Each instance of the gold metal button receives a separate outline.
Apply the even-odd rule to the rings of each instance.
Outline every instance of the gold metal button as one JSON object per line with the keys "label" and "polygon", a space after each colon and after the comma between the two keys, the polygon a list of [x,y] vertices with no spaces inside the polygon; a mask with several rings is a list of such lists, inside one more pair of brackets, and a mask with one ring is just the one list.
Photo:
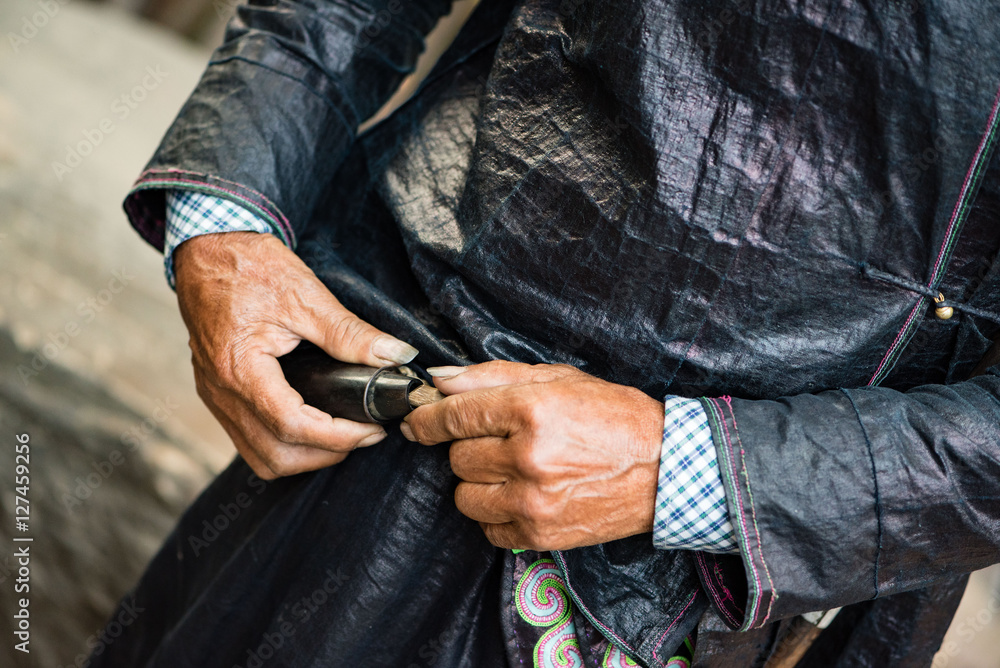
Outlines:
{"label": "gold metal button", "polygon": [[[950,319],[954,314],[954,309],[950,306],[938,306],[935,310],[935,314],[939,319],[946,320]],[[940,304],[946,300],[941,292],[934,300],[935,303]]]}

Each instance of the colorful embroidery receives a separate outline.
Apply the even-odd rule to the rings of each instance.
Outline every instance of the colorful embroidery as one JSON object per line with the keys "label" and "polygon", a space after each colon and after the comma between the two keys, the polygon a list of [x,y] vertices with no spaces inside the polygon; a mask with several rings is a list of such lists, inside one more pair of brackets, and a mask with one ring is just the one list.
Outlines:
{"label": "colorful embroidery", "polygon": [[[601,664],[601,668],[623,668],[631,666],[638,666],[639,664],[632,660],[615,645],[609,644],[604,654]],[[667,667],[674,668],[671,662]]]}
{"label": "colorful embroidery", "polygon": [[[505,598],[505,610],[513,623],[512,631],[517,658],[512,660],[512,665],[537,668],[632,668],[641,665],[612,643],[586,619],[581,617],[574,609],[575,605],[557,562],[551,553],[526,550],[514,555],[512,576],[510,580],[509,598]],[[671,655],[666,664],[654,653],[655,664],[661,668],[690,668],[693,645],[688,637]]]}
{"label": "colorful embroidery", "polygon": [[515,599],[519,616],[531,625],[541,627],[551,627],[538,641],[533,651],[533,668],[582,668],[584,664],[572,617],[572,606],[559,570],[552,559],[538,559],[526,570],[518,582]]}

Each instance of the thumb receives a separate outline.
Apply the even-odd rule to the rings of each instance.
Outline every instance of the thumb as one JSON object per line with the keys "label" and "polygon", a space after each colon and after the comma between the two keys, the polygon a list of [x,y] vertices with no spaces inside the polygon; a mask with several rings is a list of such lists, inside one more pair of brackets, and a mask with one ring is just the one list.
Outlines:
{"label": "thumb", "polygon": [[402,365],[411,361],[419,354],[417,349],[367,323],[348,310],[320,283],[320,289],[315,291],[311,299],[302,299],[303,311],[297,319],[296,334],[314,343],[334,358],[344,362],[373,366]]}
{"label": "thumb", "polygon": [[556,364],[542,364],[534,365],[505,361],[492,361],[466,367],[455,366],[439,367],[431,367],[426,370],[434,377],[434,383],[444,394],[454,394],[505,385],[553,381],[573,375],[587,375],[570,365]]}

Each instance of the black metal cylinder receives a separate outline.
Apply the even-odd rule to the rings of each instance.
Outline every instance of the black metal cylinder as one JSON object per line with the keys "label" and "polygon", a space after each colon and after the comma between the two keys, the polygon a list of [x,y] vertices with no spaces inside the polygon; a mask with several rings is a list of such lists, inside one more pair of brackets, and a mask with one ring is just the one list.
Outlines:
{"label": "black metal cylinder", "polygon": [[306,403],[337,417],[355,421],[382,424],[404,417],[412,410],[409,400],[409,392],[422,384],[421,380],[403,374],[395,367],[377,368],[340,362],[330,357],[320,349],[312,345],[301,345],[296,350],[279,359],[286,378],[291,386],[301,394]]}

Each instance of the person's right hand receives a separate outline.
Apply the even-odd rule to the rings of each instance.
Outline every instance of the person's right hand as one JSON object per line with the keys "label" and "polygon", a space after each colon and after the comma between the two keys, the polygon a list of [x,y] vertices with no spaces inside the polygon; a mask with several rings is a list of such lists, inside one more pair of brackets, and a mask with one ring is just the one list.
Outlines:
{"label": "person's right hand", "polygon": [[341,462],[351,450],[376,443],[387,435],[382,426],[358,423],[334,417],[304,403],[302,397],[286,382],[277,358],[293,350],[304,339],[312,342],[340,361],[378,366],[406,364],[416,356],[418,350],[368,324],[343,307],[298,256],[273,235],[248,232],[230,232],[193,237],[180,245],[173,254],[179,308],[189,331],[196,385],[201,398],[226,430],[240,454],[260,478],[269,479],[318,469]]}

